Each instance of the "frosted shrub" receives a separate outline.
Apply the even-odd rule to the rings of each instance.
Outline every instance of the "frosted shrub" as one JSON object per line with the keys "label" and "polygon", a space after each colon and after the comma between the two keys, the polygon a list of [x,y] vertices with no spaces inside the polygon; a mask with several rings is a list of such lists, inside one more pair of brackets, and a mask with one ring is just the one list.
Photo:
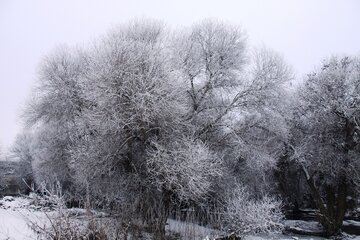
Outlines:
{"label": "frosted shrub", "polygon": [[255,200],[251,198],[250,194],[244,186],[239,185],[228,195],[227,202],[227,209],[225,213],[225,219],[227,227],[234,231],[241,233],[249,233],[272,232],[276,232],[281,230],[282,226],[281,221],[284,217],[281,209],[281,202],[271,197],[265,196],[261,199]]}
{"label": "frosted shrub", "polygon": [[37,235],[37,239],[42,240],[92,240],[108,240],[107,234],[105,231],[105,227],[94,217],[89,209],[87,217],[82,221],[77,220],[79,219],[72,218],[71,213],[66,207],[64,197],[61,190],[61,186],[59,182],[50,189],[46,189],[46,184],[42,184],[40,188],[44,196],[36,196],[39,200],[40,205],[42,201],[55,207],[55,211],[51,213],[46,213],[46,219],[39,222],[28,219],[28,223],[30,227]]}

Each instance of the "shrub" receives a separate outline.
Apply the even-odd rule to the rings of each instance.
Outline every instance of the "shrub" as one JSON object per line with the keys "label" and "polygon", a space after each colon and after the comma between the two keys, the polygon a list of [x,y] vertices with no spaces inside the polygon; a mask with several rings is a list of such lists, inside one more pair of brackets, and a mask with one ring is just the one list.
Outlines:
{"label": "shrub", "polygon": [[282,230],[282,226],[281,222],[284,217],[281,208],[282,202],[272,197],[265,196],[258,200],[252,199],[250,194],[245,187],[241,185],[237,185],[230,194],[229,192],[227,199],[227,204],[224,216],[226,224],[226,226],[229,230],[237,232],[241,234],[246,233],[274,232]]}

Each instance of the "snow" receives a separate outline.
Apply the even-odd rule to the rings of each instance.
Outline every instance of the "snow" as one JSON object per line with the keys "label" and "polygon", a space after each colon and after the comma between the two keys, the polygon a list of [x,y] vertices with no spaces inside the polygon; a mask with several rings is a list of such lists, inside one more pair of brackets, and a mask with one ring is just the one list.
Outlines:
{"label": "snow", "polygon": [[[171,219],[168,219],[167,223],[168,223],[167,229],[174,232],[179,233],[183,236],[183,239],[192,240],[196,240],[200,239],[207,240],[211,240],[215,237],[224,236],[224,233],[217,231],[213,229],[201,226],[196,224],[188,223],[183,222]],[[323,240],[326,238],[311,236],[305,236],[294,234],[290,235],[278,234],[260,234],[256,235],[247,235],[242,239],[249,240],[266,240],[270,239],[287,240]],[[288,221],[287,225],[288,224],[294,226],[300,225],[302,226],[306,225],[313,228],[318,228],[318,222],[313,222],[307,223],[303,221]],[[360,239],[353,238],[352,239],[360,240]]]}
{"label": "snow", "polygon": [[[48,218],[55,212],[44,212],[44,208],[39,210],[36,206],[32,205],[32,199],[20,197],[4,197],[0,202],[0,240],[36,240],[37,236],[35,232],[30,229],[29,224],[36,222],[39,225],[47,224]],[[188,223],[171,219],[168,219],[166,229],[169,231],[181,234],[184,239],[193,240],[204,239],[214,239],[214,237],[223,235],[223,233],[208,227],[201,226],[196,224]],[[294,234],[290,235],[278,234],[261,234],[257,235],[248,235],[243,238],[246,240],[263,240],[268,239],[291,240],[321,240],[325,238],[310,236],[303,236]],[[311,221],[288,220],[284,222],[286,226],[296,227],[310,229],[315,231],[322,227],[317,222]],[[74,217],[79,217],[85,214],[85,209],[70,209],[69,214]],[[108,217],[105,213],[100,212],[92,214],[99,218],[104,218]],[[345,225],[360,225],[359,222],[349,220],[344,222]],[[349,235],[349,239],[360,240],[360,236],[355,237]]]}
{"label": "snow", "polygon": [[216,236],[221,235],[221,232],[213,229],[202,226],[196,224],[183,222],[178,220],[168,219],[167,223],[166,230],[173,232],[180,233],[184,240],[185,239],[207,239],[205,238],[212,239]]}
{"label": "snow", "polygon": [[267,240],[271,239],[275,240],[324,240],[325,238],[310,236],[293,235],[289,236],[290,235],[276,234],[268,234],[264,235],[259,235],[253,236],[255,235],[245,236],[244,240]]}
{"label": "snow", "polygon": [[35,234],[29,227],[26,219],[24,216],[25,212],[17,211],[19,210],[14,210],[10,211],[6,209],[0,209],[0,239],[19,240],[36,239],[36,235]]}
{"label": "snow", "polygon": [[11,196],[5,196],[3,199],[3,201],[8,201],[9,202],[14,201],[14,198]]}
{"label": "snow", "polygon": [[320,232],[322,231],[322,227],[321,226],[318,222],[314,221],[310,221],[296,220],[286,220],[285,222],[285,226],[296,228],[305,229],[311,231]]}
{"label": "snow", "polygon": [[44,212],[36,211],[32,208],[30,204],[31,200],[26,198],[22,198],[4,197],[0,202],[0,239],[13,240],[26,240],[37,239],[36,233],[32,231],[29,225],[31,222],[44,223],[46,222],[46,215]]}
{"label": "snow", "polygon": [[360,227],[360,222],[352,220],[347,220],[343,222],[343,226],[349,226]]}

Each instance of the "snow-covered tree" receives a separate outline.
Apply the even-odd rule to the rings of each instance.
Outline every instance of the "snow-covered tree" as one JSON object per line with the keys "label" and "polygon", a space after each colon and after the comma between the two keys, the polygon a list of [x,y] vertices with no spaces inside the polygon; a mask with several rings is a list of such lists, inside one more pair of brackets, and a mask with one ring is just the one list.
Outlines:
{"label": "snow-covered tree", "polygon": [[62,48],[46,58],[40,68],[39,87],[25,115],[34,132],[34,170],[38,179],[68,181],[77,186],[78,191],[86,192],[88,197],[115,204],[133,217],[138,217],[155,226],[160,239],[164,237],[164,229],[169,210],[179,200],[204,203],[213,197],[224,203],[224,193],[240,180],[252,190],[257,190],[250,198],[263,196],[268,189],[265,185],[287,134],[282,107],[286,84],[292,77],[291,71],[278,54],[266,49],[259,49],[252,55],[247,52],[245,34],[237,27],[211,20],[206,20],[174,36],[170,35],[171,31],[160,22],[148,20],[133,22],[116,27],[104,37],[86,49],[80,50]]}
{"label": "snow-covered tree", "polygon": [[[246,85],[245,89],[240,92],[242,96],[242,106],[235,111],[237,117],[233,114],[226,118],[223,136],[233,142],[234,149],[227,152],[233,159],[230,163],[232,169],[239,171],[246,182],[250,183],[252,193],[261,195],[265,194],[274,187],[273,172],[277,161],[283,150],[284,143],[288,137],[288,128],[287,119],[290,117],[288,104],[286,100],[288,97],[288,83],[293,77],[291,69],[284,61],[280,55],[268,49],[263,48],[255,50],[252,56],[248,77],[249,81]],[[256,174],[257,178],[253,177]]]}
{"label": "snow-covered tree", "polygon": [[[262,177],[255,180],[251,179],[248,183],[255,182],[254,186],[260,186],[259,181],[263,184],[270,182],[264,177],[269,175],[282,148],[282,142],[287,136],[287,126],[284,120],[285,107],[286,85],[292,78],[292,71],[279,54],[265,48],[254,50],[251,55],[246,47],[246,34],[237,27],[212,20],[206,20],[193,26],[190,30],[182,32],[180,36],[175,39],[173,60],[176,70],[176,75],[187,85],[186,95],[188,99],[187,121],[194,126],[196,135],[224,157],[231,170],[240,168],[243,173],[246,167],[249,176],[257,175]],[[245,162],[245,166],[241,163]]]}
{"label": "snow-covered tree", "polygon": [[84,81],[83,74],[86,67],[86,63],[80,50],[64,47],[60,47],[43,59],[39,69],[39,75],[36,87],[32,95],[24,114],[24,119],[28,127],[30,127],[32,132],[31,136],[32,140],[31,149],[32,159],[32,165],[34,169],[35,181],[39,183],[45,180],[47,184],[54,184],[57,180],[68,190],[73,184],[73,177],[71,158],[71,149],[83,135],[84,129],[82,129],[82,112],[91,105],[84,97],[82,85]]}
{"label": "snow-covered tree", "polygon": [[[108,194],[115,194],[120,198],[139,204],[136,208],[136,214],[150,213],[144,219],[150,221],[158,220],[155,224],[159,233],[163,238],[165,222],[170,210],[172,195],[194,199],[206,194],[211,188],[212,179],[221,175],[220,158],[207,149],[206,145],[192,139],[193,131],[192,125],[185,121],[187,110],[183,84],[173,77],[167,39],[167,31],[161,23],[153,21],[143,22],[136,21],[130,24],[121,26],[113,31],[89,51],[87,59],[89,70],[85,75],[88,80],[85,97],[94,103],[93,107],[84,112],[84,118],[87,122],[91,133],[77,146],[73,148],[72,157],[77,169],[81,169],[79,179],[86,179],[90,188],[105,182],[120,183],[118,184],[107,184],[108,188],[101,188]],[[194,165],[193,171],[186,171],[190,164]],[[120,190],[120,186],[127,186]]]}
{"label": "snow-covered tree", "polygon": [[358,159],[360,147],[359,135],[360,101],[360,60],[356,57],[332,57],[324,62],[322,66],[308,76],[303,87],[299,88],[299,102],[295,114],[296,119],[293,134],[295,149],[293,158],[297,160],[305,174],[307,182],[316,205],[320,212],[319,217],[320,221],[329,235],[336,234],[341,228],[345,213],[348,209],[348,197],[354,196],[357,190],[358,182],[359,163]]}
{"label": "snow-covered tree", "polygon": [[187,119],[197,126],[196,133],[200,136],[208,132],[231,110],[237,106],[239,98],[235,96],[237,90],[233,89],[241,84],[241,77],[246,59],[245,42],[245,35],[239,28],[212,20],[206,20],[195,25],[189,30],[177,37],[174,42],[174,64],[178,74],[177,75],[187,86],[186,93],[188,100],[188,114]]}
{"label": "snow-covered tree", "polygon": [[44,58],[39,68],[38,81],[25,112],[24,117],[27,124],[32,125],[38,123],[55,122],[61,125],[73,125],[77,117],[85,107],[88,102],[84,99],[81,85],[83,72],[85,69],[86,62],[84,61],[80,50],[74,49],[64,46],[58,48],[53,52]]}

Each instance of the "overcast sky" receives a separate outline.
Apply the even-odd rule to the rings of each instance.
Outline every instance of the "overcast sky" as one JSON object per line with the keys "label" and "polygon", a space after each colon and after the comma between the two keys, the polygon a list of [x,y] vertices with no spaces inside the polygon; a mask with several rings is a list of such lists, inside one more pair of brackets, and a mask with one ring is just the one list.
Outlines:
{"label": "overcast sky", "polygon": [[171,26],[186,26],[207,17],[216,18],[240,25],[245,29],[248,35],[250,46],[267,46],[281,53],[294,68],[297,78],[300,79],[324,58],[334,54],[360,54],[360,1],[354,0],[273,0],[175,0],[104,0],[100,1],[84,0],[0,0],[0,146],[4,149],[11,145],[17,133],[21,131],[20,113],[36,77],[37,67],[43,56],[60,44],[82,44],[102,34],[116,24],[125,22],[134,18],[154,18],[163,20]]}

